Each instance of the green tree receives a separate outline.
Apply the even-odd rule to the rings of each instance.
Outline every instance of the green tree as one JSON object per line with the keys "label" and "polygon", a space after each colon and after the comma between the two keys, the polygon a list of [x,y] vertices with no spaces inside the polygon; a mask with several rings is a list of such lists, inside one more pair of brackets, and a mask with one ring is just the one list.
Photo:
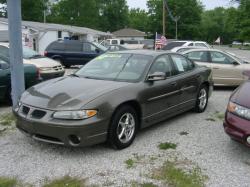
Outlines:
{"label": "green tree", "polygon": [[49,22],[64,24],[79,26],[89,27],[94,28],[98,28],[99,11],[95,0],[83,0],[85,1],[80,0],[76,0],[72,1],[73,0],[62,0],[57,3],[53,5],[51,9],[51,13],[48,17]]}
{"label": "green tree", "polygon": [[[173,16],[180,16],[180,20],[178,21],[179,37],[181,39],[195,39],[199,38],[200,34],[199,26],[201,21],[201,16],[203,8],[201,3],[197,0],[189,0],[181,1],[171,0],[167,0],[168,4]],[[149,16],[149,20],[150,30],[153,32],[157,32],[162,33],[162,15],[163,13],[162,8],[163,4],[162,0],[148,0],[147,3]],[[167,12],[166,21],[166,28],[167,38],[175,38],[175,23],[170,17],[168,13]]]}
{"label": "green tree", "polygon": [[[22,0],[21,3],[22,19],[25,20],[34,21],[43,22],[44,12],[44,10],[47,10],[47,4],[48,0]],[[2,9],[1,14],[4,18],[7,14],[7,9]],[[6,0],[0,0],[0,4],[1,3],[5,5],[6,5]]]}
{"label": "green tree", "polygon": [[248,0],[241,0],[240,3],[239,9],[240,25],[240,38],[244,41],[250,41],[250,1]]}
{"label": "green tree", "polygon": [[112,32],[125,27],[128,26],[128,8],[126,0],[98,0],[100,17],[99,24],[101,29],[105,31],[109,31]]}
{"label": "green tree", "polygon": [[129,27],[132,28],[140,30],[146,32],[148,31],[148,13],[144,10],[142,10],[138,8],[136,9],[131,9],[130,8],[128,17],[129,19]]}

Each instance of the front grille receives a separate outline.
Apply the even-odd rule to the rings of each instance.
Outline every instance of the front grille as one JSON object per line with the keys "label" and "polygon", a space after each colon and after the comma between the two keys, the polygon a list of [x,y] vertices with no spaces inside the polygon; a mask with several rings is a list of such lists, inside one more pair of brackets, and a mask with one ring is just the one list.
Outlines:
{"label": "front grille", "polygon": [[34,110],[31,115],[33,118],[39,119],[43,118],[46,114],[46,112],[41,110]]}
{"label": "front grille", "polygon": [[26,106],[22,106],[22,112],[25,116],[26,115],[29,113],[30,109],[30,108]]}
{"label": "front grille", "polygon": [[56,71],[62,71],[63,69],[63,67],[61,66],[55,66],[52,68]]}
{"label": "front grille", "polygon": [[34,137],[36,139],[41,140],[39,141],[51,142],[59,144],[63,144],[63,142],[57,138],[52,137],[39,134],[35,134]]}

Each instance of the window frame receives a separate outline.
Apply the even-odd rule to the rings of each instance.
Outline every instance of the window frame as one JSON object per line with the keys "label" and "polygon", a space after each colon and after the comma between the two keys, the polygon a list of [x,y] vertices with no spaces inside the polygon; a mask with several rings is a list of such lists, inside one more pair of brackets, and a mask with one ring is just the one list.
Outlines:
{"label": "window frame", "polygon": [[211,56],[209,51],[200,50],[198,51],[192,51],[185,54],[186,55],[188,55],[186,57],[190,60],[194,62],[195,61],[196,61],[196,60],[189,58],[188,54],[196,52],[205,52],[207,57],[207,60],[209,61],[205,61],[197,60],[197,61],[202,63],[211,63]]}
{"label": "window frame", "polygon": [[235,59],[226,54],[219,51],[209,51],[210,57],[210,59],[211,63],[215,64],[226,65],[233,65],[233,63],[228,64],[230,63],[225,63],[213,62],[212,55],[213,52],[218,53],[219,53],[234,61],[235,61]]}
{"label": "window frame", "polygon": [[[185,74],[195,70],[197,66],[192,60],[183,55],[174,53],[171,53],[170,56],[171,59],[175,69],[176,74],[175,75],[177,76]],[[175,63],[172,57],[173,56],[179,56],[185,58],[186,61],[191,63],[193,66],[193,68],[187,71],[180,72],[178,69],[178,68]]]}

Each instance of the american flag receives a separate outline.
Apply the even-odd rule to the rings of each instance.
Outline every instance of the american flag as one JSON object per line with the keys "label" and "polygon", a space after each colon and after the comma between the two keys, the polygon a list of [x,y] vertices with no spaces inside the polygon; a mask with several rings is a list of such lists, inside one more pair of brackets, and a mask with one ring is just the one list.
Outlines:
{"label": "american flag", "polygon": [[155,42],[155,49],[160,49],[164,46],[167,45],[167,40],[165,36],[161,35],[156,33]]}

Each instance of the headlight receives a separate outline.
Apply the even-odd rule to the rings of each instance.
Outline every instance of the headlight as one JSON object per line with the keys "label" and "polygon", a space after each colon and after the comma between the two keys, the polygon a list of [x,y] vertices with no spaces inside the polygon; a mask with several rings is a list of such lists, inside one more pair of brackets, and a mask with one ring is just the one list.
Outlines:
{"label": "headlight", "polygon": [[21,102],[19,101],[18,100],[18,104],[15,106],[14,111],[17,112],[18,112],[21,106]]}
{"label": "headlight", "polygon": [[68,119],[77,120],[86,119],[94,116],[98,113],[97,112],[96,110],[80,110],[78,111],[60,111],[56,112],[53,114],[53,118],[58,119]]}
{"label": "headlight", "polygon": [[250,109],[247,108],[239,105],[232,102],[229,102],[228,107],[227,106],[228,111],[235,114],[239,116],[247,119],[250,120]]}

